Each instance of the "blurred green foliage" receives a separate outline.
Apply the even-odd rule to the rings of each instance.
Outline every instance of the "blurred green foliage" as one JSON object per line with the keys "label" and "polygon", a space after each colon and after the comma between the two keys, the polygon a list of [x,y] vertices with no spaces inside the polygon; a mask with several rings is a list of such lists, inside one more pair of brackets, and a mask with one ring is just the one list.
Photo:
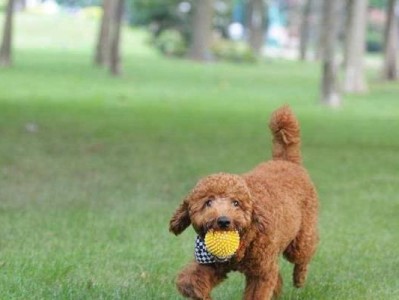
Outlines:
{"label": "blurred green foliage", "polygon": [[216,58],[220,60],[224,60],[234,62],[248,62],[252,63],[257,61],[256,55],[254,53],[247,43],[243,42],[235,41],[224,39],[220,39],[216,41],[212,47],[212,51]]}
{"label": "blurred green foliage", "polygon": [[129,3],[131,10],[131,20],[132,24],[137,25],[147,25],[153,22],[158,22],[165,23],[164,27],[165,26],[177,23],[180,21],[181,15],[178,14],[178,5],[182,0],[130,0]]}
{"label": "blurred green foliage", "polygon": [[186,53],[187,49],[187,45],[185,40],[181,33],[177,30],[173,29],[169,29],[162,31],[159,36],[156,37],[154,41],[154,46],[163,54],[167,56],[172,56],[181,57]]}
{"label": "blurred green foliage", "polygon": [[385,8],[386,4],[387,4],[387,0],[370,0],[370,4],[368,4],[372,7],[379,8]]}
{"label": "blurred green foliage", "polygon": [[373,26],[369,25],[369,27],[367,31],[366,42],[366,48],[368,52],[381,52],[383,49],[383,29],[376,26]]}
{"label": "blurred green foliage", "polygon": [[[187,45],[190,44],[192,32],[191,23],[194,1],[192,0],[185,1],[179,0],[130,0],[130,20],[133,25],[147,26],[152,33],[154,46],[164,54],[168,56],[183,56],[187,50]],[[215,1],[215,14],[213,20],[213,25],[214,31],[218,32],[221,37],[226,37],[226,29],[231,20],[231,2],[226,0]],[[225,51],[220,51],[214,56],[218,58],[231,59],[233,55],[225,55]],[[237,52],[234,56],[240,56]]]}
{"label": "blurred green foliage", "polygon": [[[129,3],[130,12],[129,16],[131,25],[145,26],[151,31],[153,45],[165,55],[180,56],[185,53],[186,47],[191,38],[191,10],[184,12],[180,11],[178,5],[183,1],[179,0],[131,0]],[[186,2],[191,8],[191,3],[187,1]]]}

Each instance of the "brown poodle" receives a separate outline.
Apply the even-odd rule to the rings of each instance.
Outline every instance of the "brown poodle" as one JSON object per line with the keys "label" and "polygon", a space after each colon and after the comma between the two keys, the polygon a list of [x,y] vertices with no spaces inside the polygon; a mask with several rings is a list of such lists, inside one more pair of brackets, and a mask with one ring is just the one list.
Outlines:
{"label": "brown poodle", "polygon": [[279,273],[278,259],[281,252],[289,262],[294,263],[293,280],[295,287],[302,287],[305,282],[309,263],[314,255],[318,241],[317,223],[318,213],[318,197],[314,186],[307,172],[301,164],[300,141],[300,133],[298,121],[288,106],[283,106],[272,114],[269,126],[273,135],[273,160],[262,163],[249,172],[241,175],[222,173],[211,175],[201,179],[179,207],[170,221],[170,231],[177,235],[183,231],[191,224],[199,236],[203,238],[208,230],[238,230],[240,237],[240,245],[234,256],[227,261],[207,263],[195,261],[187,265],[177,277],[177,288],[183,296],[193,299],[211,299],[210,295],[213,288],[225,279],[229,271],[238,271],[244,273],[246,280],[244,300],[268,299],[279,296],[282,286],[282,279]]}

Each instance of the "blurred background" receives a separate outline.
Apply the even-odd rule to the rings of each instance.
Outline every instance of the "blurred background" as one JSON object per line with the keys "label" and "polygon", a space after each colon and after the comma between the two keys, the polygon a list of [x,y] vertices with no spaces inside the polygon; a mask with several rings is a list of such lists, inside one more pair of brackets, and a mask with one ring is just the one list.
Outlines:
{"label": "blurred background", "polygon": [[[291,284],[291,265],[281,260],[284,283],[283,299],[399,299],[399,232],[399,131],[398,32],[399,4],[397,0],[206,0],[196,1],[160,0],[0,0],[0,299],[180,299],[174,285],[174,278],[181,268],[193,258],[195,234],[190,228],[177,238],[168,232],[168,222],[179,203],[201,177],[216,172],[243,173],[270,157],[271,139],[267,126],[270,113],[283,104],[290,104],[300,120],[304,163],[316,185],[320,196],[320,247],[311,267],[307,287],[297,291]],[[213,292],[214,299],[241,299],[245,282],[240,274],[233,274]]]}

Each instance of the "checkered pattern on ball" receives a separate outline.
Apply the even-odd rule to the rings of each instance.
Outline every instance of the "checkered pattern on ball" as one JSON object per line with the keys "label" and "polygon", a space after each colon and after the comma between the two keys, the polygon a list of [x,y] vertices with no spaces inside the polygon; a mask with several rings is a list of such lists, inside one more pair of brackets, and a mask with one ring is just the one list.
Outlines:
{"label": "checkered pattern on ball", "polygon": [[229,258],[228,258],[221,260],[214,256],[210,253],[208,252],[203,239],[199,236],[197,236],[195,243],[195,258],[198,263],[203,264],[209,264],[219,262],[225,262],[229,260]]}
{"label": "checkered pattern on ball", "polygon": [[199,236],[197,236],[195,243],[195,258],[198,263],[203,264],[208,264],[215,263],[216,261],[215,257],[207,251],[204,240]]}

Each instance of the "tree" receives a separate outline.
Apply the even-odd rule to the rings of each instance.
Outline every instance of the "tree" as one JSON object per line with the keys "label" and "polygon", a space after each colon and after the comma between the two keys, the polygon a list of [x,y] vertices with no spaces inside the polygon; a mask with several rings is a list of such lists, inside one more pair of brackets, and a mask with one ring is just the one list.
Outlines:
{"label": "tree", "polygon": [[397,63],[398,57],[398,24],[397,17],[395,14],[396,0],[389,0],[387,8],[387,16],[385,29],[384,56],[383,73],[382,75],[384,80],[396,80],[398,77]]}
{"label": "tree", "polygon": [[192,39],[190,48],[189,53],[189,57],[194,60],[202,61],[206,61],[211,59],[210,46],[211,42],[212,30],[213,2],[213,0],[200,0],[193,3],[194,8]]}
{"label": "tree", "polygon": [[17,11],[22,11],[26,9],[27,4],[27,0],[14,0],[16,1],[15,3],[15,7]]}
{"label": "tree", "polygon": [[348,13],[348,23],[346,39],[345,56],[345,67],[344,90],[347,92],[364,92],[368,90],[365,78],[364,69],[364,59],[366,43],[367,14],[368,0],[348,0],[351,2]]}
{"label": "tree", "polygon": [[307,59],[307,53],[310,35],[310,18],[313,5],[313,0],[306,0],[306,2],[303,9],[302,17],[300,29],[300,36],[299,55],[299,59],[303,61]]}
{"label": "tree", "polygon": [[121,74],[121,69],[120,46],[120,40],[121,26],[123,14],[124,6],[124,0],[113,0],[114,6],[112,10],[111,24],[109,41],[110,43],[110,53],[109,57],[110,67],[110,71],[112,75],[117,76]]}
{"label": "tree", "polygon": [[104,0],[103,5],[103,15],[99,32],[94,61],[97,65],[109,67],[110,73],[115,76],[121,75],[120,41],[120,35],[122,21],[125,2],[124,0]]}
{"label": "tree", "polygon": [[338,27],[337,20],[339,15],[340,1],[336,0],[333,1],[329,0],[324,0],[322,15],[322,69],[321,92],[321,99],[322,103],[335,107],[340,105],[341,101],[338,89],[337,74],[337,66],[335,56],[337,40]]}
{"label": "tree", "polygon": [[255,54],[260,54],[260,52],[264,43],[264,39],[266,26],[266,9],[265,5],[264,0],[249,0],[248,5],[248,23],[247,25],[249,37],[248,42],[251,48]]}
{"label": "tree", "polygon": [[342,64],[344,68],[345,69],[347,65],[347,61],[350,43],[350,41],[349,41],[352,37],[349,29],[351,25],[354,14],[353,10],[354,0],[344,0],[343,3],[343,12],[345,17],[343,18],[345,19],[340,29],[340,32],[342,32],[343,38],[343,43],[344,47],[343,52],[343,59]]}
{"label": "tree", "polygon": [[312,34],[313,32],[314,40],[314,59],[318,61],[322,61],[323,49],[323,43],[324,39],[322,35],[323,33],[322,25],[323,23],[323,14],[324,0],[322,1],[315,1],[313,7],[314,22],[313,23],[311,29]]}
{"label": "tree", "polygon": [[112,11],[112,0],[103,0],[103,12],[96,49],[95,54],[94,63],[100,66],[109,65],[109,60],[108,62],[109,54],[109,46],[110,30]]}
{"label": "tree", "polygon": [[2,43],[0,49],[0,66],[5,67],[9,67],[12,63],[12,40],[13,26],[14,4],[14,0],[9,0],[8,3],[6,10],[6,14],[4,26],[3,33]]}

